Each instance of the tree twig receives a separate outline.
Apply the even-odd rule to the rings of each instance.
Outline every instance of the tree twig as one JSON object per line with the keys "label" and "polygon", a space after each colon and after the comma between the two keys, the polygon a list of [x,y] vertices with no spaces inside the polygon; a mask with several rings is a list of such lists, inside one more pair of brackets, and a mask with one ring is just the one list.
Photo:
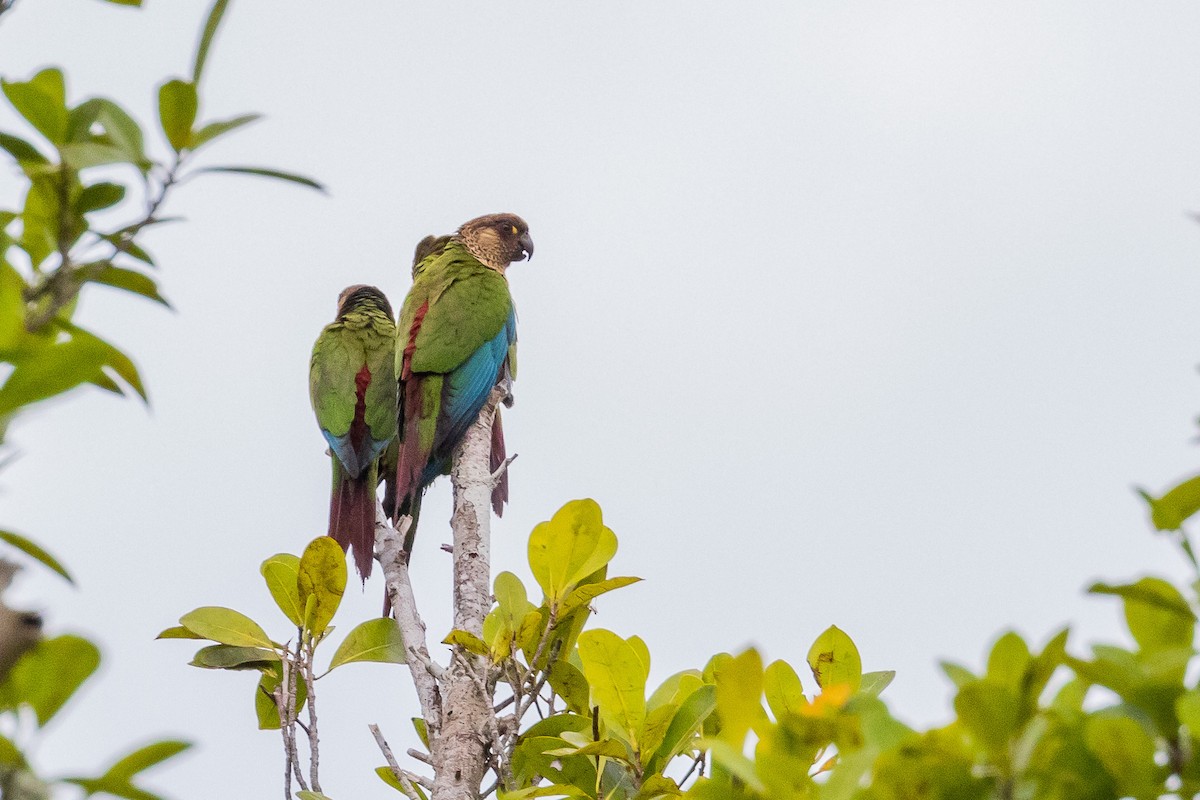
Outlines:
{"label": "tree twig", "polygon": [[401,784],[404,792],[412,800],[422,800],[414,786],[414,782],[432,791],[434,784],[426,778],[407,771],[400,767],[390,747],[376,724],[369,724],[369,728],[394,775]]}

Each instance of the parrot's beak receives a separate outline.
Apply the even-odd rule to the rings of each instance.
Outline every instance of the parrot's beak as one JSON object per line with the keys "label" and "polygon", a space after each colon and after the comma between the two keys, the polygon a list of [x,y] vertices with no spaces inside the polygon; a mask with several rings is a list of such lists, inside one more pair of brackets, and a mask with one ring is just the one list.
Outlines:
{"label": "parrot's beak", "polygon": [[534,246],[531,238],[527,232],[519,237],[518,242],[525,254],[525,260],[531,260],[534,252]]}

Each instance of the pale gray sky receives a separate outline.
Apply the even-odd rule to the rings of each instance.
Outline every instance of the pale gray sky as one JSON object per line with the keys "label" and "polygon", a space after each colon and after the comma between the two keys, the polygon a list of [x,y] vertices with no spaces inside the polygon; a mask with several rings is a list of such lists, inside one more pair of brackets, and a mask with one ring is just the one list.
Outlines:
{"label": "pale gray sky", "polygon": [[[992,638],[1009,625],[1040,643],[1064,622],[1076,625],[1075,643],[1120,637],[1116,602],[1081,595],[1091,579],[1183,572],[1165,541],[1150,537],[1133,482],[1159,490],[1195,469],[1200,229],[1184,212],[1200,208],[1200,12],[1195,2],[863,2],[345,3],[233,2],[206,76],[207,119],[260,110],[268,119],[211,150],[206,163],[264,164],[308,173],[329,184],[331,197],[253,179],[215,176],[182,189],[169,209],[190,221],[150,237],[176,315],[99,288],[88,290],[81,318],[136,356],[152,391],[153,411],[90,391],[24,416],[10,435],[25,456],[4,474],[0,521],[61,553],[80,579],[77,593],[36,568],[18,584],[16,598],[46,610],[51,631],[83,630],[104,644],[104,671],[47,735],[37,763],[54,771],[94,770],[138,738],[182,734],[200,746],[152,781],[177,798],[276,796],[280,770],[278,736],[253,730],[252,678],[186,668],[188,645],[151,639],[193,606],[222,603],[269,621],[275,612],[257,573],[258,562],[324,531],[328,467],[306,393],[308,353],[344,285],[374,282],[400,302],[414,242],[482,213],[511,209],[529,220],[538,257],[509,271],[520,313],[521,369],[507,431],[515,462],[510,511],[495,527],[495,567],[524,574],[527,531],[572,497],[596,497],[622,544],[613,571],[647,580],[600,601],[596,624],[648,640],[655,680],[753,642],[769,657],[801,663],[814,636],[833,622],[853,635],[868,669],[899,670],[885,697],[899,717],[926,725],[947,718],[949,691],[937,658],[978,665]],[[155,81],[187,71],[206,0],[153,1],[140,13],[85,0],[21,0],[0,26],[0,73],[22,79],[47,63],[66,67],[72,101],[103,91],[129,106],[149,125]],[[321,685],[324,785],[333,798],[388,795],[370,771],[381,762],[365,725],[375,721],[401,746],[417,708],[402,667],[354,665]],[[438,551],[449,488],[440,482],[428,498],[415,564],[431,636],[448,630],[448,559]],[[382,586],[348,596],[342,625],[376,612]],[[0,205],[12,205],[17,181],[0,174]]]}

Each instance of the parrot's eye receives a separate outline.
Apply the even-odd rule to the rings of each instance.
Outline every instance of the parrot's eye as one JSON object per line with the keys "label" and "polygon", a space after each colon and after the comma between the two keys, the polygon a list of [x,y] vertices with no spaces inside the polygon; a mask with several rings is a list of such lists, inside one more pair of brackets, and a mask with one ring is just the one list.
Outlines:
{"label": "parrot's eye", "polygon": [[511,234],[516,235],[518,234],[518,230],[517,226],[511,224],[510,229]]}

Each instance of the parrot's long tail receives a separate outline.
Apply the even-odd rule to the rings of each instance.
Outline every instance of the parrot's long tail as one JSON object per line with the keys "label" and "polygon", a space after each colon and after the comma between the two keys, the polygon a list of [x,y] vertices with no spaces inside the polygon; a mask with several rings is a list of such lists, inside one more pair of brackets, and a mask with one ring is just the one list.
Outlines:
{"label": "parrot's long tail", "polygon": [[371,574],[374,554],[376,498],[372,476],[364,475],[356,480],[343,476],[334,489],[330,510],[329,533],[347,552],[352,551],[355,566],[364,583]]}
{"label": "parrot's long tail", "polygon": [[[507,459],[500,410],[497,406],[491,431],[490,470],[494,474]],[[508,470],[505,469],[492,491],[491,498],[492,508],[497,516],[502,516],[505,505],[508,501],[509,496],[508,479]]]}

